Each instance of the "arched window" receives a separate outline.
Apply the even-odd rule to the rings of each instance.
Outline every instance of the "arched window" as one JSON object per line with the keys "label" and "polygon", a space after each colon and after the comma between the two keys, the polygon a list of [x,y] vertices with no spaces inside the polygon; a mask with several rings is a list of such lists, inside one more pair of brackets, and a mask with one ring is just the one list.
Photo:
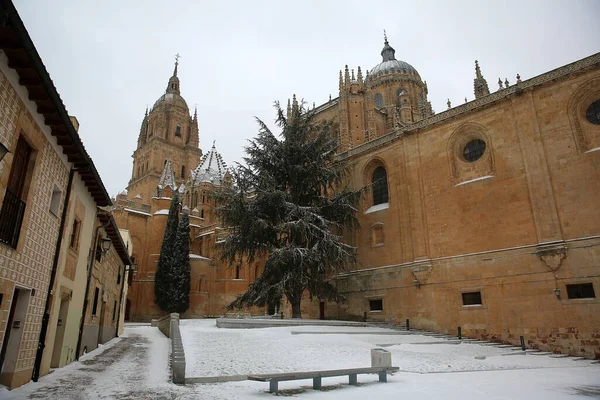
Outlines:
{"label": "arched window", "polygon": [[385,168],[380,166],[375,169],[372,176],[373,190],[373,205],[383,204],[388,202],[388,195],[387,174]]}
{"label": "arched window", "polygon": [[176,126],[175,135],[176,136],[181,137],[181,127],[178,123]]}
{"label": "arched window", "polygon": [[184,179],[185,179],[185,175],[184,177],[185,171],[185,167],[183,164],[181,167],[181,178]]}
{"label": "arched window", "polygon": [[237,265],[235,268],[235,279],[240,279],[240,265]]}
{"label": "arched window", "polygon": [[374,98],[375,106],[379,108],[383,107],[383,96],[379,93],[377,93]]}

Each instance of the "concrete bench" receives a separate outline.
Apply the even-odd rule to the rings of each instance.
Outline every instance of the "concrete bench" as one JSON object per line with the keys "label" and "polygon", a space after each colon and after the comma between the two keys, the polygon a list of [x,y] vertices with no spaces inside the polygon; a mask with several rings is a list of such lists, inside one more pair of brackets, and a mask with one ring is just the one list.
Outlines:
{"label": "concrete bench", "polygon": [[283,373],[265,374],[249,375],[247,380],[261,381],[270,383],[269,393],[278,393],[278,382],[283,381],[313,379],[313,390],[321,390],[321,378],[328,377],[342,376],[349,375],[349,385],[357,385],[357,374],[379,374],[379,382],[387,382],[387,373],[399,371],[399,367],[383,366],[371,367],[347,369],[300,372]]}

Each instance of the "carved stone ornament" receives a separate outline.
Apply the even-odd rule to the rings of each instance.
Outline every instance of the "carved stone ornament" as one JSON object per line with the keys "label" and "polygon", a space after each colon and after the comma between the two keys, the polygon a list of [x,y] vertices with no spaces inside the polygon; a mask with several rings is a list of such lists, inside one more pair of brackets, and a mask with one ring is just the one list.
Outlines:
{"label": "carved stone ornament", "polygon": [[568,249],[566,243],[563,241],[558,241],[556,242],[539,244],[536,249],[536,253],[549,269],[553,271],[557,271],[562,265],[567,256],[567,251]]}
{"label": "carved stone ornament", "polygon": [[417,280],[422,284],[426,283],[430,276],[431,275],[432,267],[430,260],[418,260],[420,261],[415,261],[411,267],[411,271]]}

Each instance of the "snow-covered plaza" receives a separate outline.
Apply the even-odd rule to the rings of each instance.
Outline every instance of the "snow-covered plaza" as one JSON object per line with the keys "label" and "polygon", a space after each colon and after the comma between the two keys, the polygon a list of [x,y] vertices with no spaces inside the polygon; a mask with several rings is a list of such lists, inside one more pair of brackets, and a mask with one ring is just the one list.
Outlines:
{"label": "snow-covered plaza", "polygon": [[[279,395],[308,399],[390,399],[394,398],[495,399],[587,399],[600,396],[600,365],[592,361],[552,355],[523,354],[517,349],[467,341],[451,340],[377,327],[306,326],[253,329],[218,329],[214,320],[181,320],[181,332],[186,354],[186,377],[244,376],[253,373],[263,373],[370,367],[370,349],[381,347],[391,352],[393,365],[401,370],[388,378],[388,383],[379,383],[377,375],[358,375],[358,387],[348,385],[348,376],[323,378],[323,391],[312,391],[312,380],[281,382]],[[122,336],[86,355],[81,360],[10,392],[0,392],[0,398],[15,399],[236,399],[267,399],[275,395],[268,393],[268,383],[244,380],[220,383],[177,385],[170,382],[169,359],[170,341],[154,327],[129,325]]]}

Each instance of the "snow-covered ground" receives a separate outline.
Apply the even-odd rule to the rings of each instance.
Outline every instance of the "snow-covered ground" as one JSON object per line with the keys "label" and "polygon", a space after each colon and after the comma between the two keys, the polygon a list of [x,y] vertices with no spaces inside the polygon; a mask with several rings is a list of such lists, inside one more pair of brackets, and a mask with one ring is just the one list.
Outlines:
{"label": "snow-covered ground", "polygon": [[[446,344],[442,339],[381,328],[318,326],[284,327],[255,329],[218,329],[214,320],[181,320],[181,331],[186,357],[186,377],[213,376],[326,369],[338,369],[370,366],[370,349],[382,347],[391,352],[393,365],[399,367],[401,371],[422,373],[441,372],[487,371],[513,369],[571,367],[581,365],[568,358],[552,358],[545,356],[517,355],[513,350],[472,343]],[[310,332],[324,332],[329,334],[305,334]],[[476,356],[485,356],[485,360],[475,359]],[[345,332],[338,335],[331,332]],[[600,368],[595,369],[600,375]]]}
{"label": "snow-covered ground", "polygon": [[[181,326],[187,361],[187,376],[243,375],[250,373],[296,371],[370,366],[370,349],[382,345],[392,353],[392,363],[403,370],[388,378],[388,383],[379,383],[376,375],[358,375],[359,387],[349,386],[347,377],[323,378],[323,392],[311,390],[312,380],[279,383],[281,394],[303,399],[339,399],[348,400],[414,398],[475,399],[497,400],[502,399],[587,399],[600,396],[600,365],[586,361],[575,361],[571,358],[551,358],[547,356],[513,355],[514,351],[476,344],[427,344],[441,339],[417,335],[404,335],[382,328],[326,327],[311,326],[239,330],[217,329],[214,320],[182,320]],[[247,381],[179,386],[171,383],[169,375],[169,341],[156,327],[128,325],[123,335],[67,366],[13,391],[0,391],[0,399],[269,399],[268,383]],[[474,356],[485,356],[485,360],[476,360]]]}
{"label": "snow-covered ground", "polygon": [[[473,399],[485,397],[493,399],[570,399],[600,396],[600,366],[589,361],[575,361],[571,358],[551,358],[547,356],[519,355],[514,350],[472,343],[449,344],[426,344],[433,342],[443,342],[443,339],[419,335],[409,335],[383,328],[309,326],[253,329],[218,329],[214,320],[181,320],[181,330],[187,362],[186,376],[191,377],[347,368],[370,366],[370,349],[382,346],[392,353],[392,363],[402,371],[390,377],[387,384],[378,383],[376,376],[363,375],[358,377],[360,385],[357,389],[347,385],[348,377],[323,379],[323,385],[337,388],[335,390],[316,392],[311,390],[312,380],[280,382],[280,390],[306,389],[294,395],[300,398],[349,399],[388,399],[415,395],[419,398]],[[211,399],[232,399],[267,398],[268,383],[241,381],[225,383],[197,385],[204,397]],[[474,356],[486,356],[482,361]],[[314,335],[308,332],[323,332]]]}

